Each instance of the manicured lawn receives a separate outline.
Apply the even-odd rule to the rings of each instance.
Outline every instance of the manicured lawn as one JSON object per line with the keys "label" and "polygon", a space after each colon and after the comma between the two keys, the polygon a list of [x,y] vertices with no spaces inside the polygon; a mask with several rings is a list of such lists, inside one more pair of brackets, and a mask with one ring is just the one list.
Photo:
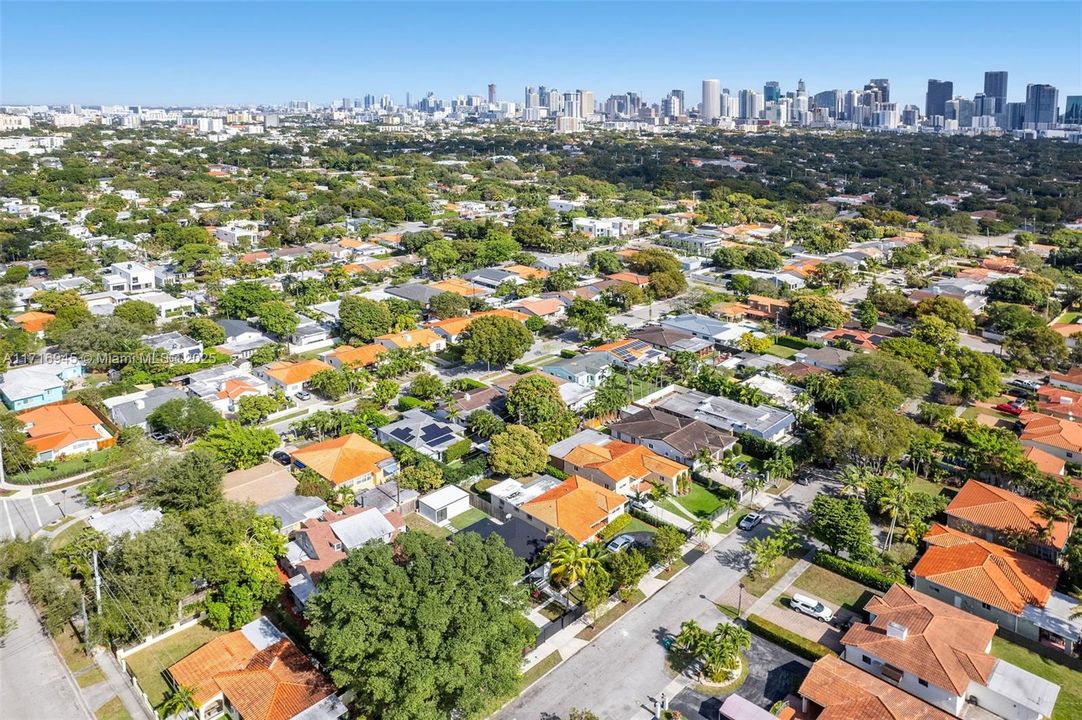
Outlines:
{"label": "manicured lawn", "polygon": [[805,572],[801,574],[793,584],[793,588],[802,590],[818,598],[847,608],[855,612],[862,610],[867,601],[875,594],[871,589],[861,584],[825,569],[812,564]]}
{"label": "manicured lawn", "polygon": [[557,602],[550,602],[550,603],[541,608],[539,611],[545,618],[551,622],[557,620],[565,614],[566,610]]}
{"label": "manicured lawn", "polygon": [[1018,417],[989,408],[977,407],[967,407],[962,413],[961,417],[968,420],[977,420],[978,416],[983,415],[992,417],[998,420],[1004,420],[1012,423],[1016,421]]}
{"label": "manicured lawn", "polygon": [[127,711],[119,697],[113,697],[99,708],[95,714],[97,720],[132,720],[130,715]]}
{"label": "manicured lawn", "polygon": [[1082,318],[1082,312],[1072,311],[1064,312],[1053,322],[1067,324],[1076,322],[1080,316]]}
{"label": "manicured lawn", "polygon": [[791,358],[800,351],[796,349],[782,345],[775,344],[767,349],[766,353],[780,358],[787,359]]}
{"label": "manicured lawn", "polygon": [[917,477],[910,487],[914,491],[923,492],[935,496],[939,495],[944,486],[921,477]]}
{"label": "manicured lawn", "polygon": [[554,651],[522,674],[520,686],[524,689],[535,682],[558,665],[562,659],[559,651]]}
{"label": "manicured lawn", "polygon": [[456,530],[462,530],[488,517],[484,512],[479,509],[471,507],[469,510],[451,519],[450,523]]}
{"label": "manicured lawn", "polygon": [[696,483],[692,483],[690,492],[685,495],[672,497],[672,499],[693,515],[699,517],[707,517],[721,507],[722,502],[720,498],[708,489]]}
{"label": "manicured lawn", "polygon": [[623,528],[620,534],[637,533],[656,533],[657,528],[635,517],[632,517],[631,521]]}
{"label": "manicured lawn", "polygon": [[412,513],[404,518],[405,524],[410,531],[414,531],[426,533],[442,539],[448,537],[452,534],[450,530],[439,526],[432,523],[423,517],[418,513]]}
{"label": "manicured lawn", "polygon": [[591,640],[606,628],[632,609],[636,605],[645,599],[645,595],[641,591],[636,590],[634,596],[628,601],[623,601],[619,602],[598,619],[592,626],[586,628],[578,633],[575,637],[585,640]]}
{"label": "manicured lawn", "polygon": [[203,625],[196,625],[181,632],[160,641],[128,657],[126,661],[154,708],[159,706],[168,694],[169,688],[162,674],[164,670],[223,633],[211,629]]}
{"label": "manicured lawn", "polygon": [[1052,720],[1070,720],[1082,717],[1082,673],[1048,659],[997,636],[993,638],[991,654],[1003,660],[1059,685],[1061,689],[1052,716]]}
{"label": "manicured lawn", "polygon": [[687,566],[687,563],[682,559],[678,558],[668,568],[657,575],[658,579],[665,581],[669,580],[678,572]]}
{"label": "manicured lawn", "polygon": [[116,455],[115,448],[108,448],[100,451],[78,455],[69,459],[54,461],[36,466],[27,472],[9,475],[6,480],[13,483],[26,485],[42,483],[65,478],[86,472],[104,468]]}
{"label": "manicured lawn", "polygon": [[802,553],[783,557],[777,562],[773,575],[767,577],[764,573],[753,579],[750,575],[745,575],[742,581],[745,586],[744,592],[756,597],[760,597],[776,583],[784,574],[790,570],[803,555],[803,551]]}

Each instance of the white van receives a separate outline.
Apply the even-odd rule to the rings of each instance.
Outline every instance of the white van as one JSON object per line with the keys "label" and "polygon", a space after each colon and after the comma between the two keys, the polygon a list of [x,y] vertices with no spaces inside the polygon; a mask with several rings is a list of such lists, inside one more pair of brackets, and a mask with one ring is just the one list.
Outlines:
{"label": "white van", "polygon": [[812,597],[799,594],[794,594],[790,601],[790,607],[795,610],[815,618],[821,622],[830,622],[833,618],[833,611],[820,601]]}

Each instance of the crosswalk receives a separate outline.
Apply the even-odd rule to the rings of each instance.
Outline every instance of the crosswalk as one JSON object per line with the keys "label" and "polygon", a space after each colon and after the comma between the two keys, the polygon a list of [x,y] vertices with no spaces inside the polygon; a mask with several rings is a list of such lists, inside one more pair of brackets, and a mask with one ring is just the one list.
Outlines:
{"label": "crosswalk", "polygon": [[0,541],[17,537],[28,538],[40,529],[49,525],[64,517],[85,507],[81,497],[74,491],[69,494],[59,492],[44,494],[21,498],[0,498]]}

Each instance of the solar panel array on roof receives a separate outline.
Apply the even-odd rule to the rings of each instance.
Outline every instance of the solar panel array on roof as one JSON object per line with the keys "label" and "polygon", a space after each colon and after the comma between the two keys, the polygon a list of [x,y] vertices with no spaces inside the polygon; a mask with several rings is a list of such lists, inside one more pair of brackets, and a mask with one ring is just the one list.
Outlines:
{"label": "solar panel array on roof", "polygon": [[407,427],[401,427],[391,431],[391,435],[404,443],[408,442],[413,434],[411,429]]}

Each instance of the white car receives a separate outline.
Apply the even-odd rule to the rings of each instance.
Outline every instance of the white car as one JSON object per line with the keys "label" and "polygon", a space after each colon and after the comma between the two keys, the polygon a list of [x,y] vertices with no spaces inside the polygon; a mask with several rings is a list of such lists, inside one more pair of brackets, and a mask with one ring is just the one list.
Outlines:
{"label": "white car", "polygon": [[630,535],[620,535],[612,540],[607,546],[607,550],[614,553],[621,551],[632,546],[636,540]]}
{"label": "white car", "polygon": [[815,618],[821,622],[830,622],[833,618],[833,611],[822,602],[812,597],[799,594],[794,594],[790,601],[790,608],[797,611]]}
{"label": "white car", "polygon": [[653,501],[648,498],[644,498],[640,499],[633,499],[629,502],[631,507],[640,511],[649,513],[654,511],[656,506]]}

